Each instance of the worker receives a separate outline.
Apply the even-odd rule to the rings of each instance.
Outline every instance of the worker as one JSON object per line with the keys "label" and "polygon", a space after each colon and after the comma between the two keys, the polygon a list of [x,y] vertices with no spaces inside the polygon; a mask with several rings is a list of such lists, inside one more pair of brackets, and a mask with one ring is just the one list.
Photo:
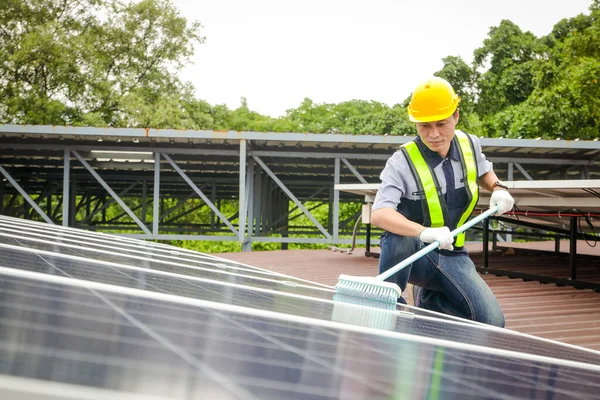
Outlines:
{"label": "worker", "polygon": [[[498,205],[497,217],[512,209],[514,200],[507,190],[507,186],[500,181],[483,153],[478,138],[456,129],[459,118],[459,98],[450,84],[442,78],[433,77],[418,85],[412,95],[408,110],[409,119],[416,124],[418,138],[401,146],[388,160],[380,176],[381,184],[372,207],[371,223],[385,231],[380,240],[379,272],[382,273],[434,241],[440,242],[438,249],[427,254],[388,279],[398,285],[404,293],[408,282],[412,283],[415,306],[496,326],[503,327],[505,322],[503,313],[495,296],[478,273],[466,250],[464,233],[453,237],[450,232],[465,222],[471,214],[478,200],[479,186],[491,192],[490,207]],[[402,296],[399,301],[406,304]]]}

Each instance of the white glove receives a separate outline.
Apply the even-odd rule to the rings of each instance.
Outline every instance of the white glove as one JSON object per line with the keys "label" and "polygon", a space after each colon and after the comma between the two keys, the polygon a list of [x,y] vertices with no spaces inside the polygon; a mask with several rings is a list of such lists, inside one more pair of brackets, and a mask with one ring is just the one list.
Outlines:
{"label": "white glove", "polygon": [[498,207],[498,212],[494,215],[499,216],[509,211],[513,208],[514,200],[507,190],[495,190],[492,194],[490,200],[490,209],[497,205]]}
{"label": "white glove", "polygon": [[439,228],[426,228],[420,233],[419,238],[422,242],[429,243],[436,241],[440,243],[439,249],[453,250],[453,244],[452,246],[454,240],[448,227],[444,226]]}

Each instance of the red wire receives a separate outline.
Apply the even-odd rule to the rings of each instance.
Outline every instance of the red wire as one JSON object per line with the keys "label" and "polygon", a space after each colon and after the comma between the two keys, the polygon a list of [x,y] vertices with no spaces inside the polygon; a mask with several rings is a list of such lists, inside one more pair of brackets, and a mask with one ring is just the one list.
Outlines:
{"label": "red wire", "polygon": [[[561,213],[557,212],[553,213],[543,212],[516,211],[511,211],[504,214],[505,215],[517,215],[541,217],[581,217],[600,218],[600,214],[594,213]],[[483,210],[479,210],[480,213],[485,211]]]}

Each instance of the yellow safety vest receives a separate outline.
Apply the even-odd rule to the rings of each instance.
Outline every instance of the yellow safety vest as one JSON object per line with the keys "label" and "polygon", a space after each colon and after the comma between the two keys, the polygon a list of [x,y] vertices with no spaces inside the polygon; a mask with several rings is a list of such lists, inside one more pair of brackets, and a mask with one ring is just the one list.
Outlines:
{"label": "yellow safety vest", "polygon": [[[409,166],[415,178],[419,191],[426,196],[421,202],[425,226],[440,227],[447,225],[443,222],[447,219],[447,206],[432,168],[427,164],[416,143],[412,141],[401,146],[402,150],[409,161]],[[478,176],[476,158],[472,142],[468,135],[460,131],[456,131],[453,140],[458,147],[463,167],[463,174],[466,178],[465,185],[468,201],[456,226],[462,226],[469,217],[478,201],[479,191],[477,180]],[[456,236],[454,246],[463,247],[465,240],[465,232]],[[451,230],[457,227],[452,225]]]}

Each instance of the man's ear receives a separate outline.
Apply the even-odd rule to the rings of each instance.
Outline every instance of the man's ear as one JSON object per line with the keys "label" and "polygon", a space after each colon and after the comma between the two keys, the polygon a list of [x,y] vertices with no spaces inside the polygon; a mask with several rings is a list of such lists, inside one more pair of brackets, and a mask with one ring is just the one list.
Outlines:
{"label": "man's ear", "polygon": [[454,114],[455,119],[458,124],[459,116],[459,109],[457,108]]}

